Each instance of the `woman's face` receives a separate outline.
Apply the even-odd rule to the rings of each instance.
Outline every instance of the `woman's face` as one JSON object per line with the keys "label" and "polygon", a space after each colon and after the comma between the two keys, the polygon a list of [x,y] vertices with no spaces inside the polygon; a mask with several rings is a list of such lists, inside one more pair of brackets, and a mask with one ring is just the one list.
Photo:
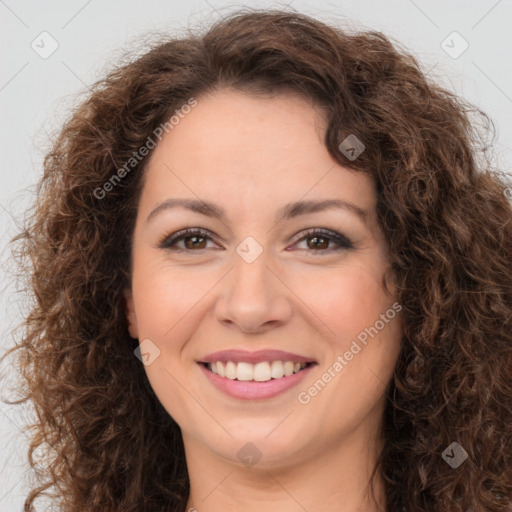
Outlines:
{"label": "woman's face", "polygon": [[[320,112],[298,96],[284,95],[264,99],[225,89],[203,97],[162,139],[149,159],[133,239],[133,278],[127,301],[130,335],[139,339],[148,378],[161,403],[182,429],[187,456],[270,468],[300,463],[351,443],[356,451],[373,449],[385,402],[384,394],[396,362],[400,344],[399,306],[381,284],[389,265],[386,243],[376,221],[376,192],[371,177],[336,164],[323,144],[326,123]],[[172,237],[187,228],[201,233]]]}

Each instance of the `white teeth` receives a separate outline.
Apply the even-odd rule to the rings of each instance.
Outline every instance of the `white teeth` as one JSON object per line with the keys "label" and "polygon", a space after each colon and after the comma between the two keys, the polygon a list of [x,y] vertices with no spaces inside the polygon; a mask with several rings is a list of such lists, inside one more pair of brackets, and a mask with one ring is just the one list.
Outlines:
{"label": "white teeth", "polygon": [[217,372],[216,372],[219,376],[224,377],[225,377],[225,371],[224,364],[220,361],[216,363],[216,368]]}
{"label": "white teeth", "polygon": [[270,364],[267,362],[262,362],[254,365],[253,374],[253,380],[262,382],[270,380],[271,378]]}
{"label": "white teeth", "polygon": [[290,361],[286,361],[283,366],[284,370],[284,374],[285,376],[289,376],[293,374],[294,368],[294,363]]}
{"label": "white teeth", "polygon": [[308,363],[301,363],[290,361],[282,361],[262,362],[255,364],[244,362],[240,362],[236,363],[232,361],[225,362],[217,361],[218,362],[208,363],[207,367],[214,373],[222,377],[232,380],[265,382],[270,380],[289,376],[300,371],[306,367]]}
{"label": "white teeth", "polygon": [[253,365],[249,363],[243,362],[239,362],[237,365],[236,376],[237,380],[248,381],[253,380]]}
{"label": "white teeth", "polygon": [[225,377],[230,379],[233,380],[236,378],[237,372],[237,366],[234,362],[230,361],[226,363],[225,372]]}
{"label": "white teeth", "polygon": [[272,378],[282,378],[284,375],[283,363],[280,361],[273,361],[272,363],[271,370],[271,374]]}

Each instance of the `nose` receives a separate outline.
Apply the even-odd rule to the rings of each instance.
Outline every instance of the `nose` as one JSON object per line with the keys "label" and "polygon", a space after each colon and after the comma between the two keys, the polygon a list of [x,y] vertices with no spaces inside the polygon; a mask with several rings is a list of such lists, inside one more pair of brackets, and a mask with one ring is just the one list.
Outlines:
{"label": "nose", "polygon": [[216,304],[215,313],[218,321],[230,327],[235,327],[245,333],[259,334],[285,324],[292,317],[293,311],[290,290],[284,285],[277,272],[269,267],[269,259],[264,251],[256,260],[250,263],[246,261],[235,252],[233,256],[234,266],[222,282],[222,288]]}

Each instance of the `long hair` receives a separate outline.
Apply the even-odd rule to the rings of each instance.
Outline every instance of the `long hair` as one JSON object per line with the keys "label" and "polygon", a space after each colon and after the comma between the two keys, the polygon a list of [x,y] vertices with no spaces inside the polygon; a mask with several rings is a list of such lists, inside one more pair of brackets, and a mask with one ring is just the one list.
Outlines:
{"label": "long hair", "polygon": [[[377,216],[389,247],[403,319],[402,349],[389,387],[383,423],[384,445],[376,470],[385,482],[387,511],[428,512],[507,511],[512,503],[512,208],[507,198],[506,178],[480,155],[483,137],[474,124],[477,115],[487,133],[491,125],[485,114],[427,78],[416,59],[378,31],[347,31],[294,12],[242,10],[202,31],[160,41],[143,54],[117,67],[92,87],[86,99],[72,112],[45,159],[36,201],[26,217],[23,230],[14,240],[16,256],[34,302],[23,323],[21,339],[6,355],[16,350],[22,402],[31,400],[39,420],[31,426],[29,460],[37,447],[51,447],[55,455],[46,468],[34,467],[41,481],[25,500],[25,511],[32,511],[34,500],[50,489],[64,511],[184,511],[190,489],[180,429],[154,395],[140,360],[133,354],[139,342],[129,336],[122,293],[130,284],[131,242],[147,156],[140,157],[139,149],[191,99],[227,86],[251,94],[297,92],[326,109],[328,124],[324,144],[337,163],[371,176],[377,188]],[[357,159],[349,159],[338,147],[351,134],[366,146]],[[450,445],[468,457],[457,469],[442,455]]]}

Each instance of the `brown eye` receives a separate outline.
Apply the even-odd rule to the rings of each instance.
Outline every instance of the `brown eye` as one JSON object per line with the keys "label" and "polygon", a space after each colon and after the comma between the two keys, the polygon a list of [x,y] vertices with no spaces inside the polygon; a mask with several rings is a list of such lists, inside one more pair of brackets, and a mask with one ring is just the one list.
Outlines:
{"label": "brown eye", "polygon": [[205,237],[197,236],[190,236],[188,237],[183,237],[184,244],[187,249],[202,249],[206,248],[206,239]]}
{"label": "brown eye", "polygon": [[208,233],[201,229],[197,229],[189,228],[167,236],[160,242],[159,247],[176,251],[185,251],[190,252],[208,249],[207,243],[212,240]]}
{"label": "brown eye", "polygon": [[[313,229],[303,235],[303,237],[296,242],[296,246],[305,241],[305,247],[299,248],[314,253],[329,253],[344,250],[349,250],[354,248],[353,244],[343,235],[333,231],[322,229]],[[212,238],[207,231],[200,229],[189,228],[165,237],[160,243],[158,247],[181,252],[199,252],[208,249],[208,242],[214,243]]]}
{"label": "brown eye", "polygon": [[308,247],[314,250],[323,249],[327,249],[329,245],[329,240],[327,237],[323,236],[315,236],[311,237],[307,237],[308,243],[307,242]]}
{"label": "brown eye", "polygon": [[296,243],[297,246],[304,242],[305,247],[298,247],[301,249],[308,251],[308,252],[329,253],[336,251],[355,249],[352,242],[342,234],[329,230],[316,228],[305,233]]}

